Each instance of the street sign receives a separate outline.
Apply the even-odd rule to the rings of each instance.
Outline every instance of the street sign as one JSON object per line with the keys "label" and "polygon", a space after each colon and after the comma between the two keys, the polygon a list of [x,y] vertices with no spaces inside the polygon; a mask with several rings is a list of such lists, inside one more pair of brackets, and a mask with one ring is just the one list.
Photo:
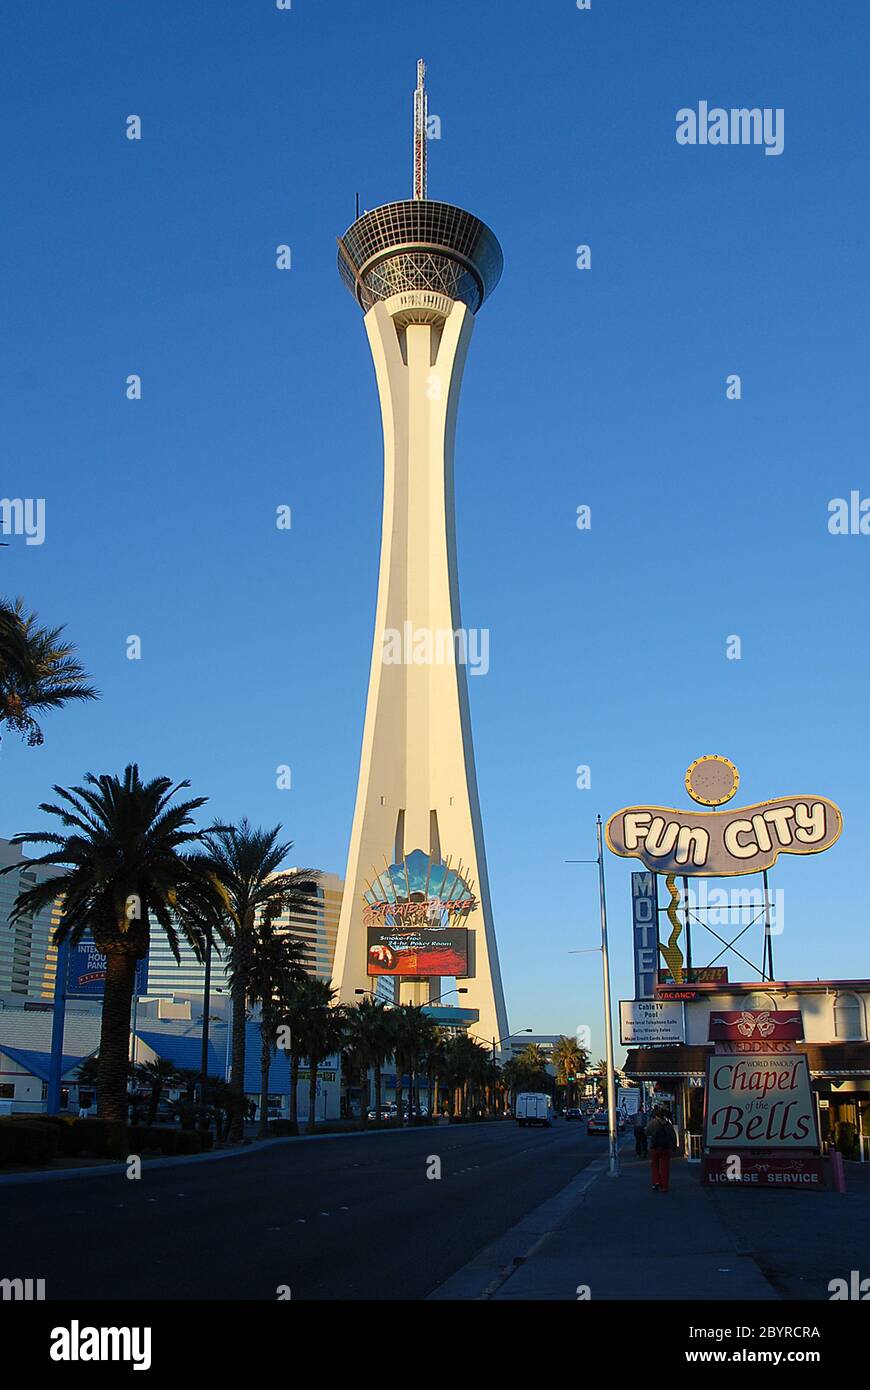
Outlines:
{"label": "street sign", "polygon": [[636,1046],[675,1045],[685,1042],[685,1020],[682,1002],[668,1002],[657,999],[619,1001],[620,1039],[621,1045]]}
{"label": "street sign", "polygon": [[[98,949],[89,931],[73,946],[69,947],[66,998],[102,999],[105,991],[106,971],[106,957]],[[147,994],[148,967],[148,956],[137,961],[134,993],[139,996]]]}

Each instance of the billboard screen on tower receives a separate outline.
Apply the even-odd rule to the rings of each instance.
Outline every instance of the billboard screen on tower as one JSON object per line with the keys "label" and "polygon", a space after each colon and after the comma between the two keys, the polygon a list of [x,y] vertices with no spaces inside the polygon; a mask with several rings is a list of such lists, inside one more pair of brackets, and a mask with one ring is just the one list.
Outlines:
{"label": "billboard screen on tower", "polygon": [[426,977],[431,976],[468,976],[468,932],[465,928],[411,929],[383,926],[369,928],[367,935],[367,974],[371,976],[385,975]]}

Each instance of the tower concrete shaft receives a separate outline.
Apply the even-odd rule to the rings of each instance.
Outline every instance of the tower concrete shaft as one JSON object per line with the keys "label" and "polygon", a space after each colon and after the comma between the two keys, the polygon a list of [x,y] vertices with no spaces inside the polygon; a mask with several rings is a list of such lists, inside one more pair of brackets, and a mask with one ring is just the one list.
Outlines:
{"label": "tower concrete shaft", "polygon": [[[475,894],[476,906],[462,919],[469,932],[471,974],[460,982],[469,992],[460,1002],[480,1012],[474,1031],[487,1038],[504,1038],[507,1024],[494,931],[471,736],[466,664],[454,659],[453,633],[462,632],[456,560],[453,473],[454,435],[460,384],[473,324],[471,312],[460,301],[445,301],[437,322],[407,322],[407,295],[372,306],[364,318],[375,366],[384,433],[384,508],[376,620],[358,789],[336,952],[336,977],[342,998],[352,1003],[356,989],[369,989],[364,895],[388,863],[401,863],[410,851],[423,848],[436,863],[448,857]],[[404,983],[400,997],[420,1002],[440,995],[440,977],[429,977],[427,990]]]}

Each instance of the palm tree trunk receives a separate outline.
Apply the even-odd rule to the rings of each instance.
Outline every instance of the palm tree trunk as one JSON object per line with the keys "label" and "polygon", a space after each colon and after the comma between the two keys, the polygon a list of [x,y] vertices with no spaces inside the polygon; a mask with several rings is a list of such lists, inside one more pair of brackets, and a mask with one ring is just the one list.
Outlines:
{"label": "palm tree trunk", "polygon": [[100,1034],[98,1080],[98,1113],[101,1118],[127,1125],[127,1083],[129,1071],[130,1020],[136,965],[136,958],[131,952],[109,950],[106,955],[106,977]]}
{"label": "palm tree trunk", "polygon": [[269,1040],[271,1035],[268,1020],[261,1018],[261,1073],[260,1096],[260,1111],[258,1131],[258,1137],[263,1138],[268,1137],[268,1108],[269,1086],[269,1073],[271,1062],[271,1045]]}
{"label": "palm tree trunk", "polygon": [[[246,1012],[246,989],[244,980],[238,981],[232,992],[232,1034],[231,1057],[231,1084],[243,1097],[245,1090]],[[240,1142],[244,1135],[244,1111],[239,1108],[233,1114],[228,1138],[233,1142]]]}
{"label": "palm tree trunk", "polygon": [[375,1111],[377,1124],[381,1124],[382,1094],[382,1075],[380,1062],[375,1067]]}
{"label": "palm tree trunk", "polygon": [[403,1113],[403,1077],[402,1064],[397,1057],[395,1061],[396,1071],[396,1091],[397,1117],[399,1126],[402,1126],[404,1122]]}
{"label": "palm tree trunk", "polygon": [[318,1062],[314,1059],[309,1057],[309,1104],[308,1133],[312,1135],[315,1131],[315,1118]]}
{"label": "palm tree trunk", "polygon": [[289,1118],[295,1126],[298,1122],[298,1089],[300,1065],[300,1056],[295,1050],[291,1054],[291,1082],[290,1105],[290,1113]]}
{"label": "palm tree trunk", "polygon": [[360,1095],[360,1127],[365,1130],[368,1125],[369,1093],[369,1070],[367,1065],[363,1064],[359,1069]]}

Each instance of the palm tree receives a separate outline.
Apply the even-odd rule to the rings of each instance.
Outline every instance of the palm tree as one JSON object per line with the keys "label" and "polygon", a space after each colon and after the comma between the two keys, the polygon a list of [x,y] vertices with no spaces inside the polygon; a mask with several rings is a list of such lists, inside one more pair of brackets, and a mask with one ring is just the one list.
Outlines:
{"label": "palm tree", "polygon": [[573,1038],[563,1035],[557,1039],[552,1048],[551,1059],[555,1066],[557,1083],[566,1089],[566,1107],[576,1103],[576,1079],[585,1073],[588,1065],[588,1052]]}
{"label": "palm tree", "polygon": [[409,1120],[414,1104],[414,1084],[420,1056],[424,1046],[425,1031],[431,1024],[422,1012],[422,1006],[410,1004],[395,1005],[390,1011],[390,1021],[392,1026],[396,1072],[396,1090],[397,1118],[400,1126],[404,1124],[403,1091],[403,1077],[406,1070],[409,1075]]}
{"label": "palm tree", "polygon": [[148,1124],[154,1124],[160,1100],[165,1088],[178,1079],[175,1065],[158,1055],[153,1061],[137,1064],[133,1069],[134,1075],[143,1082],[150,1092]]}
{"label": "palm tree", "polygon": [[[229,900],[228,923],[232,1020],[231,1085],[245,1093],[246,1009],[255,945],[255,930],[259,919],[270,925],[285,911],[310,909],[315,903],[309,886],[316,875],[308,869],[278,872],[292,846],[293,841],[279,842],[280,824],[270,829],[253,828],[245,818],[236,825],[211,827],[204,836],[210,868],[224,887]],[[233,1119],[231,1138],[241,1139],[244,1128],[243,1113]]]}
{"label": "palm tree", "polygon": [[450,1089],[449,1113],[453,1117],[458,1099],[461,1118],[467,1118],[470,1100],[473,1100],[474,1091],[486,1084],[487,1070],[491,1060],[491,1050],[466,1034],[459,1034],[448,1040],[445,1047],[447,1078]]}
{"label": "palm tree", "polygon": [[220,1141],[228,1138],[234,1120],[237,1114],[244,1114],[244,1095],[220,1077],[209,1076],[206,1080],[206,1093],[208,1101],[214,1111],[216,1140]]}
{"label": "palm tree", "polygon": [[516,1099],[516,1094],[524,1087],[526,1079],[522,1065],[516,1057],[510,1057],[504,1063],[501,1069],[502,1083],[505,1089],[511,1113],[515,1113]]}
{"label": "palm tree", "polygon": [[347,1020],[350,1051],[361,1071],[363,1092],[361,1110],[361,1124],[366,1125],[368,1116],[368,1105],[365,1080],[370,1068],[374,1071],[376,1123],[380,1123],[382,1106],[382,1069],[384,1064],[393,1053],[394,1046],[393,1009],[380,999],[367,995],[353,1008],[347,1011]]}
{"label": "palm tree", "polygon": [[79,1085],[97,1089],[99,1059],[97,1053],[93,1053],[83,1059],[76,1070],[76,1078]]}
{"label": "palm tree", "polygon": [[[346,1037],[346,1019],[344,1009],[334,1003],[336,992],[326,981],[308,978],[298,992],[302,995],[297,1013],[296,1040],[309,1065],[309,1108],[308,1133],[314,1133],[316,1125],[317,1074],[320,1063],[343,1047]],[[291,1024],[291,1040],[293,1035]]]}
{"label": "palm tree", "polygon": [[429,1102],[430,1119],[436,1119],[438,1114],[439,1088],[441,1081],[446,1079],[446,1043],[448,1035],[443,1028],[437,1028],[425,1054]]}
{"label": "palm tree", "polygon": [[430,1114],[432,1109],[432,1077],[441,1036],[441,1031],[431,1018],[421,1010],[417,1032],[412,1074],[411,1078],[414,1092],[414,1116],[419,1117],[419,1080],[421,1074],[425,1076],[428,1090]]}
{"label": "palm tree", "polygon": [[[360,1127],[364,1129],[368,1126],[369,1098],[368,1078],[371,1067],[377,1067],[379,1073],[383,1059],[389,1054],[388,1025],[384,1024],[385,1005],[368,995],[346,1010],[346,1034],[344,1054],[349,1077],[349,1084],[354,1081],[358,1084],[360,1092]],[[376,1119],[380,1120],[380,1093],[377,1097]]]}
{"label": "palm tree", "polygon": [[39,626],[37,614],[26,612],[22,598],[13,603],[0,598],[0,728],[4,725],[19,732],[29,747],[43,744],[43,733],[35,715],[60,707],[72,700],[92,700],[98,698],[98,692],[88,682],[87,674],[76,658],[74,645],[62,639],[63,627],[47,628]]}
{"label": "palm tree", "polygon": [[300,1066],[304,1051],[302,1039],[304,1030],[304,1020],[309,1001],[308,984],[316,982],[306,979],[291,986],[286,996],[281,1002],[279,1025],[283,1025],[288,1029],[290,1038],[289,1052],[290,1056],[290,1098],[289,1119],[295,1127],[298,1122],[298,1090]]}
{"label": "palm tree", "polygon": [[[255,927],[252,939],[247,982],[247,994],[251,1002],[259,1004],[261,1040],[259,1137],[268,1137],[269,1070],[275,1051],[278,1029],[284,1002],[288,997],[293,986],[308,978],[303,963],[305,945],[301,940],[285,933],[275,933],[271,924],[264,918]],[[233,960],[230,964],[230,983],[233,988]]]}
{"label": "palm tree", "polygon": [[534,1043],[529,1043],[522,1048],[519,1054],[519,1059],[528,1069],[532,1074],[545,1072],[548,1058],[540,1044]]}
{"label": "palm tree", "polygon": [[39,809],[60,819],[66,833],[35,832],[16,835],[11,843],[49,845],[48,852],[30,862],[35,866],[60,866],[66,871],[18,893],[11,916],[13,922],[39,911],[63,897],[61,921],[54,934],[56,944],[68,938],[73,945],[90,929],[98,950],[107,958],[99,1051],[98,1108],[101,1118],[126,1124],[130,1017],[136,962],[148,952],[152,917],[162,929],[179,960],[177,924],[200,960],[202,956],[202,938],[186,916],[174,917],[172,912],[190,896],[210,894],[219,900],[222,889],[185,848],[200,841],[201,832],[194,828],[192,813],[206,803],[205,796],[175,802],[176,794],[190,785],[161,776],[143,783],[137,764],[130,764],[122,776],[85,774],[84,785],[69,789],[54,787],[61,804],[42,803]]}

